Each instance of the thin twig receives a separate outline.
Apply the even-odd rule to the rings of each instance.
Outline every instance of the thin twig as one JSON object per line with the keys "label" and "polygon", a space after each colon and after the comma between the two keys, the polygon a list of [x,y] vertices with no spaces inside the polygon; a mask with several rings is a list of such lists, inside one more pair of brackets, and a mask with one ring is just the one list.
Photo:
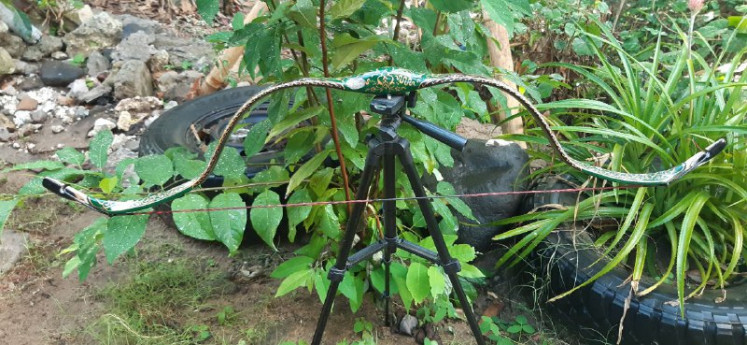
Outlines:
{"label": "thin twig", "polygon": [[[405,0],[401,0],[396,17],[396,22],[394,31],[393,36],[393,40],[395,43],[398,39],[398,38],[400,31],[400,23],[402,19],[404,7],[405,7]],[[393,66],[393,58],[390,54],[389,59],[389,66]]]}
{"label": "thin twig", "polygon": [[[345,161],[341,149],[338,132],[336,118],[334,112],[332,96],[330,88],[325,88],[329,114],[330,116],[332,137],[340,166],[343,183],[344,192],[346,201],[350,201],[351,199],[349,188],[349,184]],[[330,77],[328,63],[328,56],[326,44],[325,10],[326,0],[320,0],[320,10],[319,14],[320,20],[320,37],[322,53],[322,62],[325,79]],[[346,204],[347,208],[348,214],[352,213],[352,208],[350,203]]]}

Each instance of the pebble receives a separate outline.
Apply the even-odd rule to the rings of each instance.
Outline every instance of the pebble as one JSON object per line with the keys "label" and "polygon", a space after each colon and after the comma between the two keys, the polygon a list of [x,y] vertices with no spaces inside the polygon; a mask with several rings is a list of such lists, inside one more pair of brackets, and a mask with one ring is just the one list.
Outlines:
{"label": "pebble", "polygon": [[411,315],[407,314],[402,318],[402,319],[399,324],[399,329],[400,333],[409,335],[413,335],[413,333],[414,329],[418,326],[418,322],[417,318]]}
{"label": "pebble", "polygon": [[31,113],[31,118],[32,122],[37,123],[41,123],[45,121],[49,117],[48,113],[40,109],[32,112]]}
{"label": "pebble", "polygon": [[14,142],[12,145],[13,148],[16,149],[20,149],[21,147],[21,146],[18,142]]}
{"label": "pebble", "polygon": [[11,133],[8,129],[4,127],[0,127],[0,142],[8,142],[14,139],[15,139],[16,135],[15,133]]}
{"label": "pebble", "polygon": [[35,110],[37,107],[39,103],[36,99],[33,98],[28,96],[25,96],[20,99],[18,104],[16,106],[17,111],[19,110],[24,111],[28,111]]}
{"label": "pebble", "polygon": [[96,135],[98,133],[103,130],[110,130],[115,129],[117,125],[112,121],[108,119],[100,118],[100,119],[95,120],[93,129],[88,133],[88,137],[92,137]]}
{"label": "pebble", "polygon": [[62,87],[66,86],[75,80],[83,76],[85,73],[83,69],[73,65],[68,62],[58,61],[47,61],[42,64],[40,72],[40,77],[43,83],[48,86],[53,86]]}
{"label": "pebble", "polygon": [[176,101],[172,101],[174,100],[170,101],[164,105],[164,111],[170,110],[171,109],[179,105],[180,104]]}
{"label": "pebble", "polygon": [[[63,132],[65,129],[65,127],[60,125],[55,125],[50,127],[51,131],[56,134]],[[61,145],[60,143],[59,145]]]}
{"label": "pebble", "polygon": [[69,56],[64,52],[60,51],[56,51],[51,54],[51,57],[56,60],[63,60],[68,59]]}
{"label": "pebble", "polygon": [[20,127],[30,122],[31,122],[31,113],[28,111],[21,110],[17,110],[14,114],[13,119],[13,121],[16,126],[16,127]]}

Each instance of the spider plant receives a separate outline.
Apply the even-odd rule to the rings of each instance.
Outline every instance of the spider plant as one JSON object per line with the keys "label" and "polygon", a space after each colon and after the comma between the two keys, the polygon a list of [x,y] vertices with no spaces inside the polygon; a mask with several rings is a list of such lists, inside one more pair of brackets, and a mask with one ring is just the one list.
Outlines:
{"label": "spider plant", "polygon": [[[709,164],[666,187],[622,189],[596,194],[569,209],[528,214],[503,221],[522,225],[498,236],[498,240],[516,236],[522,236],[499,261],[499,265],[516,263],[526,256],[551,232],[563,222],[588,221],[597,217],[616,218],[620,224],[618,230],[598,235],[596,242],[611,259],[593,279],[553,298],[561,298],[608,272],[617,265],[628,264],[632,269],[631,288],[640,296],[671,280],[673,270],[681,311],[684,315],[684,300],[708,287],[709,282],[721,289],[738,272],[747,252],[744,241],[747,218],[747,129],[746,74],[736,73],[747,49],[729,47],[737,31],[727,38],[726,49],[717,53],[702,36],[677,30],[682,42],[673,46],[665,45],[659,38],[649,59],[642,61],[625,51],[609,29],[597,22],[601,35],[586,34],[587,44],[594,52],[599,62],[598,66],[578,66],[560,63],[550,64],[574,71],[601,94],[595,99],[570,99],[541,104],[538,108],[551,112],[548,118],[563,137],[568,151],[616,171],[641,172],[670,168],[720,138],[726,137],[728,144],[724,151]],[[657,283],[640,292],[638,285],[644,271],[651,272],[655,251],[647,249],[652,241],[668,243],[672,250],[669,260],[656,269]],[[574,174],[587,184],[602,184],[606,182],[578,175],[558,163],[536,172],[541,175],[549,172]],[[529,131],[527,135],[512,138],[547,145],[538,132]],[[700,276],[700,282],[693,290],[686,286],[687,274]],[[690,48],[691,39],[707,48],[708,54],[703,56]],[[550,162],[554,158],[545,151],[534,150],[534,156]]]}

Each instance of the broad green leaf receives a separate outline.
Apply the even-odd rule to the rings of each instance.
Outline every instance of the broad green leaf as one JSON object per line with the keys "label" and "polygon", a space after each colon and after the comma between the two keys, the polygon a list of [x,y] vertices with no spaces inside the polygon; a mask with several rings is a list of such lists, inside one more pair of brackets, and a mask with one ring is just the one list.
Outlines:
{"label": "broad green leaf", "polygon": [[439,267],[434,265],[428,268],[428,276],[430,288],[431,296],[435,299],[438,295],[446,293],[446,283],[444,275]]}
{"label": "broad green leaf", "polygon": [[208,208],[210,209],[231,208],[224,210],[212,210],[209,213],[211,224],[216,237],[221,242],[228,248],[231,254],[236,252],[242,240],[247,221],[247,212],[245,203],[237,193],[224,193],[218,195],[209,203]]}
{"label": "broad green leaf", "polygon": [[266,140],[268,136],[269,131],[273,124],[267,119],[257,123],[250,127],[249,131],[243,143],[245,157],[251,157],[262,150],[264,146]]}
{"label": "broad green leaf", "polygon": [[95,222],[84,229],[74,236],[74,242],[77,247],[76,256],[80,262],[77,265],[79,280],[81,282],[85,281],[90,271],[96,264],[96,255],[100,249],[98,241],[102,234],[107,231],[107,224],[110,219],[101,217],[94,221]]}
{"label": "broad green leaf", "polygon": [[355,275],[350,272],[347,272],[339,286],[340,292],[349,299],[350,306],[352,311],[355,312],[359,309],[362,303],[363,299],[363,281]]}
{"label": "broad green leaf", "polygon": [[290,130],[298,126],[303,122],[311,118],[320,114],[324,109],[323,107],[318,106],[294,112],[288,116],[287,116],[278,123],[276,125],[272,126],[267,137],[272,138],[276,137],[282,133]]}
{"label": "broad green leaf", "polygon": [[220,1],[216,0],[196,0],[197,9],[200,15],[208,24],[212,26],[214,18],[220,10]]}
{"label": "broad green leaf", "polygon": [[30,195],[41,194],[47,191],[45,187],[42,186],[43,177],[50,177],[59,180],[64,181],[83,176],[100,176],[100,173],[88,170],[83,170],[67,168],[51,171],[47,171],[40,173],[31,180],[18,191],[18,195]]}
{"label": "broad green leaf", "polygon": [[340,233],[340,224],[339,219],[335,212],[333,205],[325,205],[322,209],[318,214],[317,224],[320,230],[329,238],[338,238]]}
{"label": "broad green leaf", "polygon": [[204,171],[206,166],[206,162],[198,160],[186,159],[179,155],[176,155],[173,161],[174,169],[180,176],[186,179],[193,179],[197,177]]}
{"label": "broad green leaf", "polygon": [[311,279],[314,272],[311,268],[298,271],[291,274],[282,281],[274,297],[280,297],[289,293],[297,288],[308,285],[308,280]]}
{"label": "broad green leaf", "polygon": [[209,202],[207,198],[198,194],[188,194],[180,198],[174,200],[171,205],[173,220],[178,230],[183,234],[190,237],[203,240],[216,240],[216,236],[212,226],[209,214],[206,210],[209,208]]}
{"label": "broad green leaf", "polygon": [[329,15],[334,19],[338,19],[343,18],[349,16],[362,7],[366,0],[340,0],[335,2],[329,10]]}
{"label": "broad green leaf", "polygon": [[335,48],[335,51],[331,58],[331,64],[334,70],[338,70],[345,66],[360,56],[364,52],[375,46],[381,39],[374,37],[363,39],[356,39],[346,33],[336,36],[331,45]]}
{"label": "broad green leaf", "polygon": [[475,1],[471,0],[429,0],[429,2],[435,9],[439,11],[452,13],[470,9],[475,5]]}
{"label": "broad green leaf", "polygon": [[0,173],[4,173],[13,171],[26,170],[55,170],[59,169],[64,168],[64,165],[60,162],[57,161],[41,160],[31,162],[19,164],[12,167],[1,170]]}
{"label": "broad green leaf", "polygon": [[0,201],[0,235],[2,234],[5,224],[10,214],[19,201],[18,199],[11,199],[13,200]]}
{"label": "broad green leaf", "polygon": [[329,189],[329,185],[331,181],[334,176],[335,169],[330,168],[326,168],[319,170],[314,174],[313,174],[309,180],[308,188],[317,195],[323,195]]}
{"label": "broad green leaf", "polygon": [[170,159],[163,155],[150,155],[148,156],[140,157],[135,163],[134,169],[137,174],[146,185],[151,186],[161,186],[174,176],[173,165]]}
{"label": "broad green leaf", "polygon": [[463,263],[467,263],[470,262],[476,258],[475,248],[470,245],[466,244],[459,244],[457,245],[453,245],[449,246],[449,252],[453,258],[458,260]]}
{"label": "broad green leaf", "polygon": [[113,177],[103,178],[99,183],[99,188],[105,193],[111,193],[116,187],[119,180],[116,176],[111,176]]}
{"label": "broad green leaf", "polygon": [[688,268],[688,254],[693,231],[701,210],[707,201],[709,197],[707,193],[703,192],[693,202],[685,213],[680,230],[680,234],[677,248],[676,259],[676,275],[678,298],[680,309],[680,313],[684,318],[685,312],[685,306],[684,302],[685,292],[685,281]]}
{"label": "broad green leaf", "polygon": [[[212,173],[230,179],[237,179],[245,175],[244,174],[246,169],[246,164],[244,160],[236,149],[232,147],[226,146],[223,150],[215,168]],[[210,159],[215,151],[217,141],[210,144],[205,155],[207,161]]]}
{"label": "broad green leaf", "polygon": [[459,276],[472,279],[484,278],[485,276],[476,266],[469,264],[464,264],[462,265],[462,269],[458,274]]}
{"label": "broad green leaf", "polygon": [[287,277],[294,273],[304,269],[308,269],[314,261],[314,259],[306,256],[296,256],[286,261],[281,264],[272,272],[270,276],[277,279]]}
{"label": "broad green leaf", "polygon": [[75,165],[80,166],[85,162],[85,155],[81,152],[80,152],[73,148],[68,146],[62,149],[58,150],[55,154],[62,162]]}
{"label": "broad green leaf", "polygon": [[[490,18],[497,23],[505,27],[510,38],[513,34],[515,25],[514,16],[510,3],[514,0],[509,1],[507,0],[481,0],[480,2]],[[527,2],[527,0],[519,0],[517,3]]]}
{"label": "broad green leaf", "polygon": [[108,130],[104,130],[96,134],[89,144],[89,159],[92,164],[96,167],[100,169],[104,168],[107,162],[108,158],[108,150],[113,141],[113,136],[112,132]]}
{"label": "broad green leaf", "polygon": [[[301,224],[310,214],[312,207],[310,206],[295,206],[287,208],[288,223],[289,229],[289,241],[293,242],[295,238],[296,230],[297,225]],[[293,204],[308,203],[312,201],[306,188],[295,191],[288,200],[288,204]]]}
{"label": "broad green leaf", "polygon": [[283,211],[280,205],[279,195],[271,190],[265,190],[254,199],[250,216],[252,226],[263,241],[274,250],[277,250],[273,242],[276,234],[277,228],[282,219]]}
{"label": "broad green leaf", "polygon": [[127,215],[123,216],[116,216],[109,219],[102,241],[108,263],[112,264],[117,257],[133,248],[140,240],[144,234],[149,216],[147,215]]}
{"label": "broad green leaf", "polygon": [[407,272],[406,283],[408,289],[412,295],[413,300],[417,303],[423,302],[430,294],[430,288],[428,272],[428,268],[424,265],[417,262],[411,262]]}
{"label": "broad green leaf", "polygon": [[[456,197],[450,197],[446,199],[451,206],[458,212],[465,217],[473,221],[477,221],[472,212],[469,206],[460,199]],[[454,188],[450,183],[445,181],[440,181],[437,186],[437,192],[441,195],[455,195],[456,193]]]}
{"label": "broad green leaf", "polygon": [[291,177],[287,188],[286,195],[288,195],[305,180],[313,174],[319,167],[322,163],[329,155],[333,151],[329,150],[326,150],[319,153],[312,158],[301,166]]}
{"label": "broad green leaf", "polygon": [[406,310],[409,311],[412,304],[413,298],[411,293],[407,285],[407,279],[408,271],[406,267],[401,264],[397,262],[392,262],[390,269],[391,274],[399,292],[400,297]]}
{"label": "broad green leaf", "polygon": [[324,270],[317,270],[314,276],[314,287],[316,291],[321,303],[324,303],[331,283],[327,277]]}

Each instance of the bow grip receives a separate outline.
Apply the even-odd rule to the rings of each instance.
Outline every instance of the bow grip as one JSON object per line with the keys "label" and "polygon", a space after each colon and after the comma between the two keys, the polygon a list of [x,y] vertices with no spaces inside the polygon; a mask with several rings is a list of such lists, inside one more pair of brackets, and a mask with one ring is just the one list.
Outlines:
{"label": "bow grip", "polygon": [[405,94],[419,89],[421,85],[428,77],[424,74],[417,73],[404,69],[398,68],[386,67],[358,75],[339,79],[332,79],[331,82],[340,83],[346,91],[351,91],[379,95],[394,95]]}
{"label": "bow grip", "polygon": [[710,145],[703,150],[704,154],[700,161],[701,164],[706,162],[721,152],[726,146],[726,141],[723,137]]}

